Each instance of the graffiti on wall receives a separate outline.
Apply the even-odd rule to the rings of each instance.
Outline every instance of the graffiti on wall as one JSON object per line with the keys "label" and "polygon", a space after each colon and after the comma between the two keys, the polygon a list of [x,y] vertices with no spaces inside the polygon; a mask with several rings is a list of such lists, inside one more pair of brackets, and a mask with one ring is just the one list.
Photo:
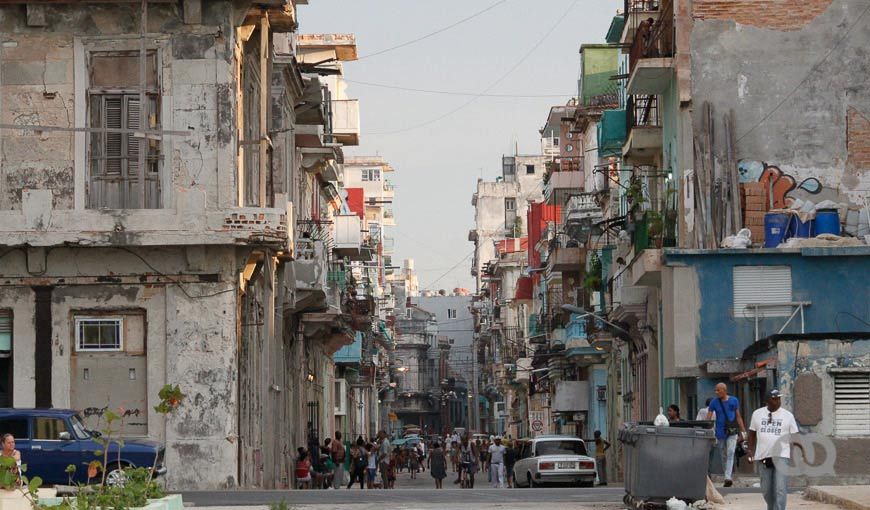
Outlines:
{"label": "graffiti on wall", "polygon": [[849,201],[836,189],[824,186],[817,177],[811,177],[799,179],[783,171],[779,167],[755,160],[741,160],[737,163],[740,183],[755,182],[764,183],[766,188],[771,191],[773,208],[787,208],[795,199],[810,200],[815,203],[825,200],[832,200],[836,202]]}

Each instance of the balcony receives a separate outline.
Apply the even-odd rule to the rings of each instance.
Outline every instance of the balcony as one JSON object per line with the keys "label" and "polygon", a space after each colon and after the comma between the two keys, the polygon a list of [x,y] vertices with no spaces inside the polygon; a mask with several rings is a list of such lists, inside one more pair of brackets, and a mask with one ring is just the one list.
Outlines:
{"label": "balcony", "polygon": [[359,101],[356,99],[346,99],[344,100],[332,100],[332,108],[333,118],[332,133],[334,141],[341,143],[346,146],[358,146],[360,138],[360,124]]}
{"label": "balcony", "polygon": [[545,200],[552,205],[564,205],[568,200],[571,195],[577,195],[582,191],[583,185],[583,173],[579,171],[557,171],[550,173],[544,189]]}
{"label": "balcony", "polygon": [[630,263],[629,268],[631,272],[631,283],[636,286],[645,286],[658,287],[661,285],[662,251],[660,248],[650,248],[644,250],[635,256],[634,260]]}
{"label": "balcony", "polygon": [[635,159],[650,158],[662,149],[662,125],[657,95],[637,95],[628,97],[626,112],[626,123],[629,130],[627,139],[623,148],[623,154],[625,158]]}
{"label": "balcony", "polygon": [[665,92],[672,78],[673,60],[675,52],[675,34],[673,4],[672,0],[664,0],[660,8],[661,14],[659,18],[655,19],[651,16],[639,22],[631,44],[629,56],[629,78],[627,86],[627,94],[661,94]]}
{"label": "balcony", "polygon": [[593,225],[599,222],[603,219],[603,214],[601,208],[595,198],[595,194],[591,193],[583,193],[570,198],[566,207],[564,220],[565,230],[567,234],[581,243],[585,244],[591,234]]}
{"label": "balcony", "polygon": [[340,257],[348,257],[352,259],[358,259],[362,252],[362,245],[361,220],[356,214],[351,215],[339,215],[334,217],[335,225],[335,242],[333,250],[336,255]]}
{"label": "balcony", "polygon": [[556,246],[550,254],[548,261],[548,269],[552,272],[561,272],[580,271],[585,264],[586,260],[586,249],[579,247],[568,247]]}
{"label": "balcony", "polygon": [[624,47],[630,47],[633,43],[636,32],[641,23],[652,19],[655,23],[659,18],[660,14],[661,0],[625,0],[623,14],[625,21],[622,33],[618,42]]}

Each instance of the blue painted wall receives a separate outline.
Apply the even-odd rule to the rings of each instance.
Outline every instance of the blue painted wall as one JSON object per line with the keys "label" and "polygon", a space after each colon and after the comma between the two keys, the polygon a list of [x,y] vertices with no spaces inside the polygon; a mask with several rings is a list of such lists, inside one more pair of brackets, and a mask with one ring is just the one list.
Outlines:
{"label": "blue painted wall", "polygon": [[361,353],[363,333],[356,330],[354,342],[350,345],[346,345],[334,353],[333,358],[334,362],[339,363],[359,363],[361,360]]}
{"label": "blue painted wall", "polygon": [[588,430],[587,438],[592,438],[595,430],[600,430],[604,438],[608,437],[607,414],[607,401],[598,401],[597,386],[607,386],[607,369],[603,364],[590,367],[589,403]]}
{"label": "blue painted wall", "polygon": [[[792,292],[794,301],[811,301],[811,305],[805,309],[805,333],[870,331],[870,327],[865,323],[870,315],[870,247],[832,249],[804,249],[798,253],[788,253],[781,250],[665,250],[665,257],[667,265],[686,265],[695,268],[700,289],[700,327],[696,339],[698,364],[712,359],[737,358],[754,340],[754,320],[733,315],[733,291],[732,268],[739,265],[761,265],[790,266],[792,270]],[[760,320],[760,337],[775,334],[787,318],[778,317]],[[783,333],[800,333],[800,322],[797,316]]]}

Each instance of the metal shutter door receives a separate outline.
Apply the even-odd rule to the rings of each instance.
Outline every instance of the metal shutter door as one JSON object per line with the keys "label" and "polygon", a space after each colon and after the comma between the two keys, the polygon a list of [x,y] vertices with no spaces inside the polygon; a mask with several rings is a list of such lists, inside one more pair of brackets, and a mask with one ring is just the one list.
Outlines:
{"label": "metal shutter door", "polygon": [[835,426],[837,435],[845,436],[870,435],[870,372],[863,373],[840,373],[835,375]]}
{"label": "metal shutter door", "polygon": [[[792,282],[790,266],[734,266],[733,271],[733,315],[738,318],[754,318],[754,310],[745,306],[751,303],[779,303],[792,302]],[[794,309],[788,306],[759,309],[759,317],[789,317]]]}

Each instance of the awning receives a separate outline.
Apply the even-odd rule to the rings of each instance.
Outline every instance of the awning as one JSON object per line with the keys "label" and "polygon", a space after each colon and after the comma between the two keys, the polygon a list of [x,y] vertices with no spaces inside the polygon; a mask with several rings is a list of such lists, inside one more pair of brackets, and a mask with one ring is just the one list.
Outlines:
{"label": "awning", "polygon": [[607,110],[603,111],[601,119],[598,125],[598,157],[620,156],[626,139],[626,112],[623,108],[619,110]]}
{"label": "awning", "polygon": [[766,377],[766,372],[770,365],[775,365],[775,359],[773,358],[756,363],[756,367],[750,370],[730,377],[730,382],[737,382],[745,380]]}

